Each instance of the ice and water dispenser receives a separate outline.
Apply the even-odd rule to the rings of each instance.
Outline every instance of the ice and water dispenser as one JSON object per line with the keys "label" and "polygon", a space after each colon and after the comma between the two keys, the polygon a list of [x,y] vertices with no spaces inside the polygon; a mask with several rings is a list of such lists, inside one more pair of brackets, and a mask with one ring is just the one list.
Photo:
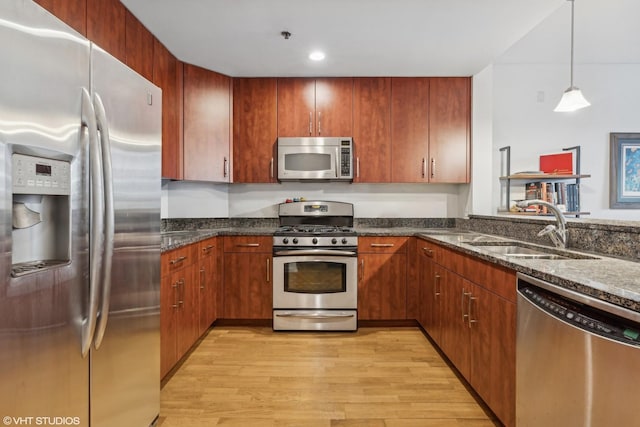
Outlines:
{"label": "ice and water dispenser", "polygon": [[68,263],[70,259],[70,163],[66,161],[13,153],[12,161],[12,275],[17,276],[50,267]]}

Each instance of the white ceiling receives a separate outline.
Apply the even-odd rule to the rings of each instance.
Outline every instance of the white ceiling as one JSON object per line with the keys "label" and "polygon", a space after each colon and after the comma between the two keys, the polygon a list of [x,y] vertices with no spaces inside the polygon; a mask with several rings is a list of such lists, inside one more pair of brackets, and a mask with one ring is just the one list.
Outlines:
{"label": "white ceiling", "polygon": [[[560,8],[568,9],[567,0],[182,0],[120,0],[180,60],[233,76],[470,76],[482,70],[547,17]],[[309,51],[323,49],[328,57],[321,63],[314,63],[307,58]],[[627,0],[584,0],[608,4]],[[287,41],[279,34],[285,29],[293,36]],[[568,32],[568,20],[560,24]]]}

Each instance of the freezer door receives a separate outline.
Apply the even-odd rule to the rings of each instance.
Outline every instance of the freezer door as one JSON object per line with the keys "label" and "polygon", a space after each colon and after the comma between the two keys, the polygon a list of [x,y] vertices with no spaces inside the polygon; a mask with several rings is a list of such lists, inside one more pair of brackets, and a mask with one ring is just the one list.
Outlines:
{"label": "freezer door", "polygon": [[[89,43],[83,38],[32,1],[20,0],[3,0],[0,5],[0,132],[0,414],[11,419],[11,424],[27,423],[28,417],[51,417],[65,417],[76,425],[89,426],[88,381],[89,359],[81,356],[83,328],[86,323],[87,301],[86,276],[88,261],[87,235],[88,209],[86,198],[88,187],[86,168],[87,129],[81,125],[82,109],[92,106],[83,100],[83,87],[87,90],[85,100],[89,100]],[[12,153],[49,157],[70,163],[71,178],[67,225],[71,238],[67,238],[71,261],[60,267],[16,277],[11,276],[12,248],[19,243],[32,243],[53,219],[43,215],[42,222],[14,233],[12,227]]]}
{"label": "freezer door", "polygon": [[[105,252],[105,261],[111,268],[103,294],[94,348],[91,354],[91,427],[134,426],[149,426],[159,413],[160,376],[159,348],[160,236],[161,161],[161,90],[93,44],[91,66],[94,103],[102,136],[107,148],[103,148],[105,167],[105,195],[113,194],[114,224],[112,258]],[[109,245],[109,225],[107,225],[107,248]],[[109,223],[109,212],[104,216]],[[106,165],[110,156],[111,166]],[[111,203],[107,202],[107,212]]]}

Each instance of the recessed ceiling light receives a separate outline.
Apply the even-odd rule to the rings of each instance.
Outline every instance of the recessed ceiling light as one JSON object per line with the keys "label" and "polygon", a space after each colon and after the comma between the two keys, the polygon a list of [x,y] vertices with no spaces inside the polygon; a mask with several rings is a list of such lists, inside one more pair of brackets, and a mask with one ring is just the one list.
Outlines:
{"label": "recessed ceiling light", "polygon": [[325,55],[323,52],[319,51],[314,51],[309,55],[309,59],[313,60],[314,61],[320,61],[324,59],[325,59]]}

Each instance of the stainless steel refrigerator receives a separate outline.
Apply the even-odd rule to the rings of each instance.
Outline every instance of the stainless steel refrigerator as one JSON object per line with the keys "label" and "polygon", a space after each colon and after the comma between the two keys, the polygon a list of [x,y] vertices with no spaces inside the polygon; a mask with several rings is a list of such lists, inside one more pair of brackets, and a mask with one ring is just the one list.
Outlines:
{"label": "stainless steel refrigerator", "polygon": [[0,4],[0,415],[3,425],[76,425],[96,427],[145,427],[155,422],[159,412],[160,377],[159,341],[161,146],[161,91],[30,0],[3,0]]}

